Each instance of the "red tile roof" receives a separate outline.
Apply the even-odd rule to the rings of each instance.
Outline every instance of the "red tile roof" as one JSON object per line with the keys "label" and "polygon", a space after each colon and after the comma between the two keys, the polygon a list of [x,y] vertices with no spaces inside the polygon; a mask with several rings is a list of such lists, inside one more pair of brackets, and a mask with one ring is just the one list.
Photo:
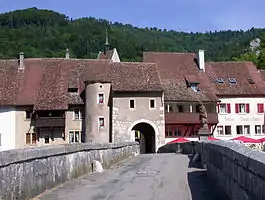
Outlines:
{"label": "red tile roof", "polygon": [[[241,61],[239,62],[208,62],[206,65],[206,74],[209,80],[213,86],[215,91],[215,94],[219,96],[253,96],[257,95],[264,96],[265,94],[265,89],[261,74],[256,67],[252,62]],[[229,78],[236,78],[237,84],[229,84]],[[224,83],[217,83],[216,78],[222,78],[224,81]],[[252,79],[255,83],[254,84],[250,84],[248,79]]]}
{"label": "red tile roof", "polygon": [[18,70],[18,63],[16,60],[0,61],[0,105],[33,105],[36,110],[42,110],[67,109],[69,104],[78,104],[83,103],[79,94],[72,94],[68,93],[68,85],[79,88],[79,92],[82,92],[84,88],[84,81],[93,81],[97,80],[108,81],[112,83],[112,87],[114,91],[126,91],[130,92],[135,91],[163,91],[157,71],[156,65],[149,63],[113,63],[106,60],[89,60],[67,59],[24,59],[25,68],[22,72]]}
{"label": "red tile roof", "polygon": [[[203,71],[199,70],[196,59],[196,54],[192,53],[187,53],[165,52],[143,52],[143,62],[152,62],[157,64],[158,71],[165,91],[165,100],[174,101],[218,101],[218,98],[212,93],[212,89],[210,84],[207,79],[205,74]],[[186,80],[190,81],[194,83],[198,82],[201,83],[197,86],[203,91],[199,93],[194,92],[191,88],[187,87]]]}

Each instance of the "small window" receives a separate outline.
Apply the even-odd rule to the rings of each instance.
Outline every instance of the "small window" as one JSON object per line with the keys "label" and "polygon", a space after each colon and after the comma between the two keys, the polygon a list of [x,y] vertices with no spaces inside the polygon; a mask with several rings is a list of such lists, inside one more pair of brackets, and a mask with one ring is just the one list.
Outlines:
{"label": "small window", "polygon": [[154,99],[150,99],[150,108],[155,108],[155,100]]}
{"label": "small window", "polygon": [[68,88],[68,93],[78,93],[78,88]]}
{"label": "small window", "polygon": [[77,120],[82,119],[82,115],[80,109],[78,108],[74,108],[74,120]]}
{"label": "small window", "polygon": [[104,102],[104,94],[100,93],[102,94],[98,94],[98,104],[103,104]]}
{"label": "small window", "polygon": [[224,135],[223,126],[217,126],[217,134],[220,135]]}
{"label": "small window", "polygon": [[32,135],[32,139],[31,143],[34,144],[38,143],[37,142],[37,134],[35,133],[30,134]]}
{"label": "small window", "polygon": [[261,134],[261,125],[255,125],[255,134]]}
{"label": "small window", "polygon": [[246,135],[250,134],[250,126],[249,125],[245,125],[244,128],[244,134],[248,134]]}
{"label": "small window", "polygon": [[254,84],[255,83],[253,79],[249,78],[248,77],[248,81],[250,84]]}
{"label": "small window", "polygon": [[24,112],[26,112],[26,119],[31,119],[31,118],[33,111],[34,110],[28,109]]}
{"label": "small window", "polygon": [[230,78],[228,79],[230,84],[237,84],[237,82],[235,78]]}
{"label": "small window", "polygon": [[75,132],[71,131],[69,133],[69,143],[74,143],[74,133]]}
{"label": "small window", "polygon": [[190,86],[193,91],[196,92],[201,92],[201,91],[197,85],[198,84],[193,84]]}
{"label": "small window", "polygon": [[104,118],[99,118],[99,128],[104,128]]}
{"label": "small window", "polygon": [[183,111],[183,106],[182,105],[178,105],[178,112],[182,113]]}
{"label": "small window", "polygon": [[232,126],[225,126],[225,135],[231,135],[232,134],[231,127]]}
{"label": "small window", "polygon": [[46,135],[44,137],[44,142],[45,144],[49,144],[49,137],[50,136]]}
{"label": "small window", "polygon": [[30,133],[26,133],[26,144],[31,144],[31,134]]}
{"label": "small window", "polygon": [[130,102],[130,108],[135,108],[135,100],[131,99]]}
{"label": "small window", "polygon": [[243,133],[243,127],[241,125],[237,125],[239,126],[236,126],[236,131],[237,135],[242,135]]}
{"label": "small window", "polygon": [[224,80],[221,78],[216,78],[216,82],[220,84],[224,83]]}
{"label": "small window", "polygon": [[79,131],[75,131],[75,141],[76,143],[80,142],[80,132]]}

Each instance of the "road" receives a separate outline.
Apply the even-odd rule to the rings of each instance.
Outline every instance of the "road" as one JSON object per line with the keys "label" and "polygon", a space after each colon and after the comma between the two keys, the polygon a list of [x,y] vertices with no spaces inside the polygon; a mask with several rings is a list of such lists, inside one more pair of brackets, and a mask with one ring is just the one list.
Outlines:
{"label": "road", "polygon": [[193,168],[189,167],[189,159],[187,155],[177,154],[145,154],[127,160],[119,164],[118,168],[109,169],[99,174],[86,175],[78,179],[69,182],[51,191],[45,193],[34,199],[51,200],[226,200],[228,199],[217,193],[218,189],[215,189],[206,176],[206,172],[202,169]]}

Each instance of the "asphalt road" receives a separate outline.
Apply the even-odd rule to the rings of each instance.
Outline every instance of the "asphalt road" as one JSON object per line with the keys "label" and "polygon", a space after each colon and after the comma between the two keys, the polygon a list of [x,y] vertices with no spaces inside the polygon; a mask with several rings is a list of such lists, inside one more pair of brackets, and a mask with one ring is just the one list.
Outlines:
{"label": "asphalt road", "polygon": [[201,169],[193,168],[189,167],[189,159],[187,155],[175,154],[146,154],[131,159],[119,164],[118,168],[115,168],[107,170],[102,173],[83,176],[83,177],[67,183],[51,191],[47,192],[40,197],[34,199],[51,200],[228,200],[222,194],[222,192],[214,187],[212,183],[207,179],[205,171]]}

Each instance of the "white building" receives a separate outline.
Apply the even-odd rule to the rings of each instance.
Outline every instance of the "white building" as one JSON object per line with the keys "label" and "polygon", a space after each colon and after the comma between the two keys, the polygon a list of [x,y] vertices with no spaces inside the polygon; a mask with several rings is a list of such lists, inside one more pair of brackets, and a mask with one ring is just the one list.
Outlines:
{"label": "white building", "polygon": [[217,108],[218,112],[218,118],[219,122],[214,131],[214,136],[220,139],[226,140],[234,138],[242,135],[256,139],[263,137],[265,137],[264,122],[264,113],[265,91],[264,85],[262,77],[254,64],[250,62],[209,62],[206,67],[206,74],[215,87],[215,91],[212,91],[220,98],[220,102]]}

